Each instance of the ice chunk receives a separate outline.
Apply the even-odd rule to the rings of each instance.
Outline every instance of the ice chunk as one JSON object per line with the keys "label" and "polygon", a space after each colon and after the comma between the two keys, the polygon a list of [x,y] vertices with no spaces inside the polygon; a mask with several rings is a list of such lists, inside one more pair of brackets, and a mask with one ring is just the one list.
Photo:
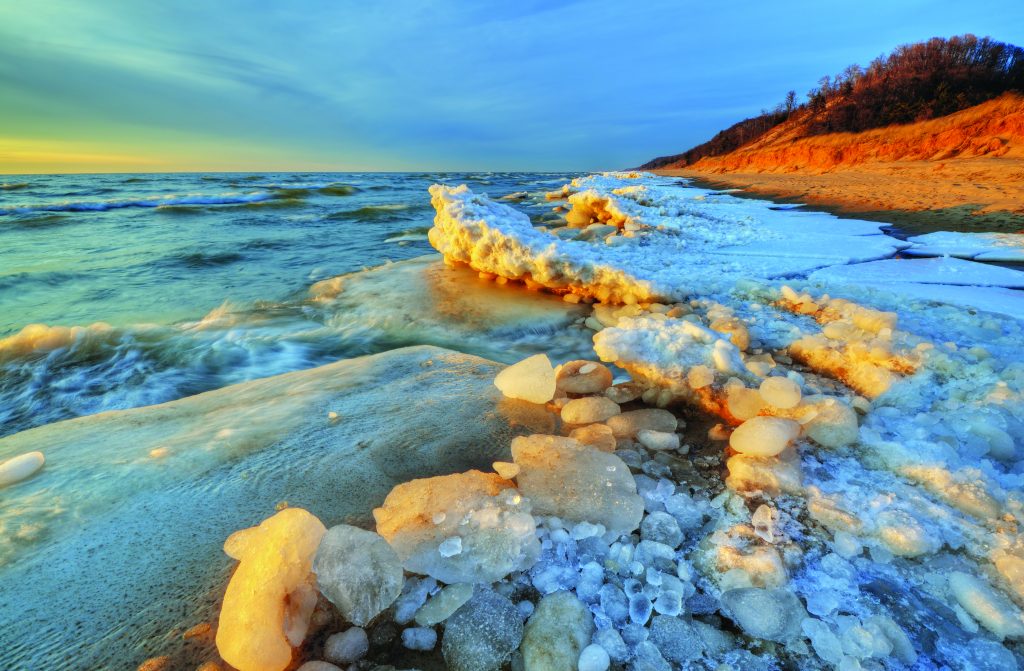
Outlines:
{"label": "ice chunk", "polygon": [[363,628],[356,626],[348,629],[343,632],[330,635],[324,645],[324,656],[328,661],[338,664],[349,664],[363,658],[369,650],[369,640],[366,632]]}
{"label": "ice chunk", "polygon": [[785,643],[800,635],[802,622],[806,616],[806,612],[796,595],[786,589],[763,589],[750,587],[729,590],[722,593],[721,598],[724,613],[738,625],[744,632],[753,637]]}
{"label": "ice chunk", "polygon": [[1019,610],[1009,599],[995,591],[987,582],[963,572],[951,572],[948,577],[950,590],[960,606],[1000,640],[1007,638],[1017,638],[1024,635],[1024,621]]}
{"label": "ice chunk", "polygon": [[834,665],[839,665],[844,657],[842,645],[839,639],[826,623],[819,619],[805,618],[801,624],[802,631],[810,640],[816,654],[823,660]]}
{"label": "ice chunk", "polygon": [[611,372],[607,367],[600,363],[583,360],[573,360],[562,365],[557,369],[556,380],[556,385],[559,390],[571,394],[595,394],[603,392],[612,384],[613,377]]}
{"label": "ice chunk", "polygon": [[561,591],[543,597],[538,603],[535,610],[526,625],[521,648],[525,669],[532,671],[563,671],[574,668],[577,664],[582,650],[590,641],[594,629],[592,615],[583,603],[571,592]]}
{"label": "ice chunk", "polygon": [[678,450],[680,446],[680,439],[678,434],[647,429],[642,429],[637,432],[637,438],[640,443],[649,450],[660,451],[671,451]]}
{"label": "ice chunk", "polygon": [[620,627],[625,623],[629,616],[629,600],[620,588],[612,584],[604,584],[599,591],[599,601],[601,609],[604,613],[615,625]]}
{"label": "ice chunk", "polygon": [[537,354],[520,361],[502,370],[496,377],[494,381],[495,386],[507,397],[523,400],[534,403],[546,403],[554,397],[556,386],[555,373],[547,356],[543,354]]}
{"label": "ice chunk", "polygon": [[507,662],[512,653],[519,647],[523,637],[523,626],[518,610],[507,598],[487,589],[481,589],[446,621],[442,644],[442,651],[446,664],[451,671],[497,671]]}
{"label": "ice chunk", "polygon": [[652,613],[653,607],[651,600],[644,592],[639,592],[629,596],[629,616],[631,621],[636,624],[641,625],[646,624]]}
{"label": "ice chunk", "polygon": [[942,541],[929,532],[921,522],[908,512],[900,509],[889,509],[878,514],[875,520],[876,534],[888,550],[898,556],[915,557],[936,551],[941,545]]}
{"label": "ice chunk", "polygon": [[616,438],[635,438],[640,430],[649,430],[670,433],[675,432],[678,426],[678,422],[675,416],[669,411],[657,408],[646,408],[622,413],[608,419],[606,423],[612,430]]}
{"label": "ice chunk", "polygon": [[673,666],[664,658],[660,651],[654,643],[648,640],[644,640],[637,643],[633,658],[628,667],[629,671],[671,671]]}
{"label": "ice chunk", "polygon": [[604,421],[620,413],[619,405],[604,396],[594,396],[571,400],[563,406],[561,413],[562,420],[568,424],[590,424]]}
{"label": "ice chunk", "polygon": [[615,452],[617,445],[617,441],[611,428],[605,424],[592,424],[573,429],[570,433],[569,437],[581,443],[591,446],[604,452]]}
{"label": "ice chunk", "polygon": [[577,671],[607,671],[611,661],[608,651],[599,644],[595,643],[589,645],[582,650],[578,659],[577,666]]}
{"label": "ice chunk", "polygon": [[[216,639],[218,651],[224,660],[240,671],[282,671],[291,663],[292,648],[302,643],[312,610],[303,607],[299,613],[289,607],[294,595],[308,596],[310,588],[309,578],[314,555],[326,529],[316,517],[301,508],[286,508],[262,522],[259,526],[235,532],[225,543],[225,552],[240,562],[228,585],[221,610]],[[294,600],[300,604],[308,600],[302,598]]]}
{"label": "ice chunk", "polygon": [[757,389],[748,389],[740,384],[728,387],[726,400],[729,413],[738,420],[743,421],[757,416],[767,403]]}
{"label": "ice chunk", "polygon": [[458,583],[445,587],[418,610],[415,615],[415,622],[421,626],[432,626],[444,621],[472,597],[474,590],[473,585],[466,583]]}
{"label": "ice chunk", "polygon": [[[316,660],[312,660],[304,663],[295,670],[298,671],[342,671],[341,668],[328,662]],[[206,671],[203,666],[198,668],[197,671]]]}
{"label": "ice chunk", "polygon": [[401,484],[392,489],[381,507],[374,510],[378,531],[393,547],[407,570],[432,576],[446,583],[467,582],[493,582],[516,570],[530,568],[539,554],[540,548],[535,533],[536,525],[528,503],[513,487],[512,483],[495,474],[469,471],[465,473],[415,480]]}
{"label": "ice chunk", "polygon": [[704,647],[699,632],[688,621],[675,617],[660,615],[653,618],[650,631],[650,642],[654,644],[666,660],[685,667],[702,656]]}
{"label": "ice chunk", "polygon": [[761,384],[759,390],[761,396],[767,404],[780,409],[787,409],[795,407],[799,404],[802,394],[800,385],[786,377],[777,376],[766,378]]}
{"label": "ice chunk", "polygon": [[814,404],[814,416],[804,425],[804,431],[807,436],[823,447],[834,448],[842,447],[852,444],[857,440],[859,428],[856,413],[850,406],[836,399],[826,399]]}
{"label": "ice chunk", "polygon": [[360,626],[366,625],[378,614],[393,603],[400,593],[403,585],[402,565],[399,557],[383,538],[375,533],[347,525],[338,525],[328,530],[321,541],[312,566],[320,590],[337,608],[346,620]]}
{"label": "ice chunk", "polygon": [[31,476],[44,466],[45,460],[43,453],[38,451],[32,451],[9,459],[0,464],[0,488],[23,480]]}
{"label": "ice chunk", "polygon": [[413,576],[407,579],[401,594],[396,600],[394,606],[394,621],[399,624],[406,624],[412,621],[419,609],[425,604],[428,597],[437,587],[437,582],[434,578]]}
{"label": "ice chunk", "polygon": [[636,529],[643,514],[643,500],[637,495],[635,482],[627,466],[619,458],[567,438],[555,436],[534,435],[514,438],[511,448],[514,461],[522,468],[517,480],[523,495],[529,499],[538,514],[552,515],[574,522],[585,521],[602,524],[609,530],[624,533]]}
{"label": "ice chunk", "polygon": [[641,524],[641,539],[650,540],[667,545],[672,548],[677,548],[682,539],[682,532],[678,522],[670,513],[658,511],[651,513],[644,518]]}
{"label": "ice chunk", "polygon": [[800,434],[801,427],[798,422],[788,419],[766,416],[758,416],[747,420],[731,433],[729,441],[731,447],[738,452],[755,457],[769,457],[777,455],[792,443]]}
{"label": "ice chunk", "polygon": [[427,627],[414,627],[403,630],[401,636],[403,645],[408,649],[420,651],[429,651],[435,648],[437,641],[437,633],[433,628]]}
{"label": "ice chunk", "polygon": [[619,663],[625,662],[629,655],[629,651],[620,633],[615,628],[608,628],[597,631],[593,637],[594,643],[601,646],[608,654],[612,661]]}

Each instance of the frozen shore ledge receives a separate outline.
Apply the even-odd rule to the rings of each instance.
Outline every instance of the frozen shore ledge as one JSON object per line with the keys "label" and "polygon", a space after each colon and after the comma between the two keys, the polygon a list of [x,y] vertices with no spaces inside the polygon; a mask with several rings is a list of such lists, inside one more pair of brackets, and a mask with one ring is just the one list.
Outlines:
{"label": "frozen shore ledge", "polygon": [[[1024,341],[1016,271],[940,259],[890,261],[895,251],[927,248],[881,234],[877,225],[785,210],[636,173],[584,177],[547,196],[565,209],[565,220],[538,226],[512,208],[461,188],[431,188],[437,218],[429,240],[452,265],[466,265],[498,284],[517,282],[558,294],[585,311],[566,331],[593,333],[594,356],[554,366],[541,354],[508,368],[438,349],[403,350],[242,385],[174,403],[43,427],[0,441],[0,456],[47,448],[46,478],[62,473],[60,444],[94,442],[62,475],[99,481],[125,463],[111,436],[158,451],[172,438],[209,448],[210,459],[137,486],[158,496],[126,494],[120,506],[90,511],[90,524],[8,569],[0,617],[15,624],[0,641],[26,664],[53,659],[83,638],[60,598],[81,572],[97,581],[86,601],[110,645],[78,652],[86,669],[154,652],[153,637],[190,626],[187,649],[147,663],[151,669],[213,665],[213,645],[240,671],[424,668],[493,671],[499,668],[658,671],[677,669],[1012,669],[1020,666],[1024,633],[1024,545],[1020,536],[1024,371],[1017,352]],[[195,551],[219,542],[238,564],[216,622],[207,620],[221,593],[228,568]],[[192,470],[227,468],[232,476],[200,485]],[[89,461],[107,445],[110,463]],[[42,647],[36,630],[54,622]],[[114,642],[122,625],[132,642]],[[99,564],[82,572],[81,555]],[[274,514],[267,501],[288,503]]]}

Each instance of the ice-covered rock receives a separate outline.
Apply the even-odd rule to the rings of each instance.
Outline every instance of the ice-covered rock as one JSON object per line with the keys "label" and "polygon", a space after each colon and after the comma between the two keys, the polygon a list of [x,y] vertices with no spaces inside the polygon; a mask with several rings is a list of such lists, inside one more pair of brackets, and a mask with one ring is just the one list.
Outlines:
{"label": "ice-covered rock", "polygon": [[480,589],[471,599],[457,610],[446,622],[442,643],[442,651],[446,664],[451,671],[497,671],[506,663],[514,651],[518,649],[523,638],[523,625],[518,611],[509,599],[488,589]]}
{"label": "ice-covered rock", "polygon": [[473,584],[465,583],[457,583],[445,587],[433,597],[416,612],[415,621],[421,626],[432,626],[444,621],[472,597],[474,590]]}
{"label": "ice-covered rock", "polygon": [[395,486],[381,506],[373,511],[378,531],[395,550],[407,570],[432,576],[446,583],[495,582],[515,570],[530,568],[541,549],[534,532],[536,524],[530,512],[530,503],[515,490],[512,483],[495,474],[470,471],[464,473],[415,480]]}
{"label": "ice-covered rock", "polygon": [[41,451],[33,451],[8,459],[0,464],[0,488],[23,480],[31,476],[43,467],[46,459]]}
{"label": "ice-covered rock", "polygon": [[729,440],[730,447],[743,454],[756,457],[769,457],[776,456],[784,450],[800,435],[801,427],[799,423],[789,419],[766,416],[758,416],[747,420],[733,431]]}
{"label": "ice-covered rock", "polygon": [[363,658],[369,650],[369,640],[366,632],[362,627],[356,626],[339,633],[330,635],[324,644],[324,656],[328,661],[338,664],[350,664]]}
{"label": "ice-covered rock", "polygon": [[847,404],[836,399],[822,399],[813,405],[813,415],[803,426],[804,433],[810,438],[823,447],[834,448],[844,447],[853,443],[857,440],[859,430],[856,412]]}
{"label": "ice-covered rock", "polygon": [[674,432],[678,427],[678,420],[671,412],[658,408],[645,408],[621,413],[608,419],[606,423],[612,430],[616,438],[635,438],[640,430],[646,430],[670,433]]}
{"label": "ice-covered rock", "polygon": [[535,610],[526,625],[521,648],[525,671],[570,671],[577,666],[581,652],[590,641],[594,628],[592,615],[584,604],[570,591],[559,591],[543,597],[538,603]]}
{"label": "ice-covered rock", "polygon": [[303,643],[317,595],[309,579],[314,555],[327,529],[316,517],[301,508],[286,508],[254,527],[235,532],[225,541],[224,552],[240,562],[225,592],[216,637],[217,649],[223,659],[240,671],[282,671],[291,663],[292,649]]}
{"label": "ice-covered rock", "polygon": [[616,456],[582,444],[572,439],[556,436],[534,435],[513,439],[511,447],[514,461],[522,468],[517,480],[522,494],[532,502],[535,512],[576,522],[585,521],[602,524],[609,530],[623,533],[637,529],[643,513],[643,500],[636,492],[636,483],[626,464]]}
{"label": "ice-covered rock", "polygon": [[494,384],[506,397],[523,400],[534,403],[545,403],[553,399],[556,389],[556,383],[555,372],[547,356],[543,354],[536,354],[505,368],[495,377]]}
{"label": "ice-covered rock", "polygon": [[750,587],[729,590],[722,593],[721,598],[724,613],[731,619],[747,634],[753,637],[785,643],[790,641],[801,634],[801,624],[806,616],[806,611],[796,595],[785,589],[765,589]]}
{"label": "ice-covered rock", "polygon": [[568,424],[590,424],[604,421],[620,413],[619,405],[604,396],[591,396],[571,400],[563,406],[561,413],[562,420]]}
{"label": "ice-covered rock", "polygon": [[574,360],[561,365],[557,370],[556,379],[556,385],[558,389],[569,394],[597,394],[605,391],[612,383],[613,377],[611,371],[601,363],[583,360]]}
{"label": "ice-covered rock", "polygon": [[365,626],[378,614],[393,603],[400,593],[403,585],[403,574],[401,560],[385,539],[375,533],[347,525],[339,525],[327,530],[316,553],[312,568],[320,591],[334,604],[345,620],[359,626]]}

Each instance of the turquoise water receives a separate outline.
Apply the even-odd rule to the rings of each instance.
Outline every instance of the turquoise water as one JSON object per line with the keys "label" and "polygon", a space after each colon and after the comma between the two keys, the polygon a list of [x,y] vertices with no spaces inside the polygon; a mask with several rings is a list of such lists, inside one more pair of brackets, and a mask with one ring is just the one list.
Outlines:
{"label": "turquoise water", "polygon": [[[210,174],[7,176],[0,179],[0,386],[0,435],[79,415],[166,401],[249,379],[314,366],[333,360],[421,342],[455,346],[459,335],[402,328],[357,304],[331,305],[310,298],[309,287],[322,280],[433,252],[425,237],[434,216],[426,189],[433,183],[464,183],[495,198],[515,192],[549,190],[572,176],[563,174],[503,173],[386,174],[380,173],[262,174]],[[522,203],[523,210],[540,218],[550,206]],[[476,353],[501,356],[478,346]]]}

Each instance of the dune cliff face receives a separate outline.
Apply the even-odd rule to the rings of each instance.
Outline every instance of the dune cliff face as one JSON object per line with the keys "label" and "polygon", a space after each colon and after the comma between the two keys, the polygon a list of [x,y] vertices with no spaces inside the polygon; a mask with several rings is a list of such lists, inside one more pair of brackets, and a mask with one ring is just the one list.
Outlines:
{"label": "dune cliff face", "polygon": [[855,133],[808,134],[809,114],[801,114],[779,125],[755,140],[727,154],[705,157],[688,166],[682,161],[665,165],[662,169],[686,168],[692,171],[716,174],[740,172],[802,172],[817,173],[877,162],[908,161],[944,161],[948,159],[988,157],[1024,158],[1024,95],[1008,93],[990,101],[944,117],[916,123],[892,126]]}

